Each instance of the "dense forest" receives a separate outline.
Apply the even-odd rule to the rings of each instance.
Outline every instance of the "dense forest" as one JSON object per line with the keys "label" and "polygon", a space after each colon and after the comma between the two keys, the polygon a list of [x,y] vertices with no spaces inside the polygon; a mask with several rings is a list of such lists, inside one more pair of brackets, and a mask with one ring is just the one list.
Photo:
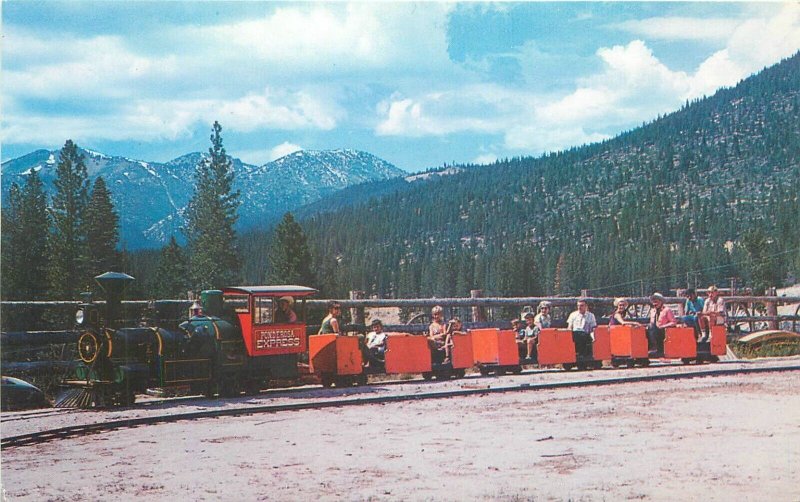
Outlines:
{"label": "dense forest", "polygon": [[[383,297],[465,296],[474,287],[499,295],[576,294],[583,288],[596,295],[633,294],[690,285],[704,286],[736,277],[757,290],[797,277],[800,263],[800,55],[796,55],[731,88],[685,105],[682,109],[608,141],[536,158],[516,158],[481,167],[467,166],[457,174],[408,183],[349,189],[349,202],[339,197],[316,204],[317,213],[301,220],[312,249],[317,285],[328,295],[341,296],[353,288]],[[253,252],[268,244],[270,233],[246,235],[244,248]],[[256,282],[260,271],[256,266],[247,280]]]}

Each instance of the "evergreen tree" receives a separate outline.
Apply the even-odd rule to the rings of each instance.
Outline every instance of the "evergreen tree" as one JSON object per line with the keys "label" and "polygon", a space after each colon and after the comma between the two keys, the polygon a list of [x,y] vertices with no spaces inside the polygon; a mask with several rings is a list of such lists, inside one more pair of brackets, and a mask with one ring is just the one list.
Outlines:
{"label": "evergreen tree", "polygon": [[22,223],[21,217],[22,209],[22,194],[19,185],[12,183],[6,198],[6,204],[0,216],[2,229],[0,236],[2,240],[2,255],[1,259],[2,271],[2,280],[0,284],[2,288],[2,300],[15,300],[22,298],[19,290],[22,285],[21,279],[24,275],[21,262],[24,257],[24,249],[19,245]]}
{"label": "evergreen tree", "polygon": [[316,283],[312,270],[312,260],[306,236],[302,228],[294,219],[291,213],[287,212],[280,223],[276,228],[273,243],[270,252],[270,264],[267,282],[275,284],[292,284],[310,286]]}
{"label": "evergreen tree", "polygon": [[94,183],[89,203],[87,207],[84,222],[87,241],[87,262],[88,272],[91,277],[110,271],[116,271],[120,264],[120,256],[117,250],[119,238],[119,218],[115,210],[103,177],[97,177]]}
{"label": "evergreen tree", "polygon": [[234,226],[237,220],[240,192],[233,190],[234,176],[231,159],[227,156],[220,133],[222,128],[216,120],[210,138],[212,145],[209,149],[209,155],[201,160],[197,166],[195,190],[187,210],[185,233],[188,243],[192,282],[196,289],[218,288],[238,282],[240,274],[240,267]]}
{"label": "evergreen tree", "polygon": [[155,295],[160,298],[184,298],[189,288],[188,269],[188,260],[184,252],[178,244],[174,236],[172,236],[168,245],[164,247],[161,251],[156,274]]}
{"label": "evergreen tree", "polygon": [[49,273],[50,290],[53,297],[61,299],[72,299],[89,284],[90,279],[86,273],[85,235],[83,221],[85,211],[88,204],[88,177],[83,155],[78,150],[78,146],[68,139],[61,151],[56,169],[55,190],[52,200],[52,216],[53,226],[48,245],[51,258]]}

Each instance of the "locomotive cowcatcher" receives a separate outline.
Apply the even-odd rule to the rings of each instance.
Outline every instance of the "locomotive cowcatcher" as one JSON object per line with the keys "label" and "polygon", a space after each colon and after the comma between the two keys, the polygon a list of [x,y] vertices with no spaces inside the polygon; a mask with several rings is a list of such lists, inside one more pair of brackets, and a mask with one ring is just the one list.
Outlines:
{"label": "locomotive cowcatcher", "polygon": [[[201,292],[201,304],[194,305],[190,316],[175,329],[164,328],[145,318],[138,327],[117,327],[121,292],[133,278],[125,274],[109,272],[95,278],[108,296],[105,309],[88,299],[81,304],[76,316],[79,360],[72,377],[63,383],[69,388],[57,400],[56,405],[85,407],[133,404],[135,395],[155,389],[196,394],[230,396],[244,392],[253,393],[269,385],[269,379],[290,379],[298,376],[298,357],[307,350],[305,315],[305,299],[317,291],[311,288],[299,286],[244,286]],[[281,303],[288,304],[292,316],[286,316]]]}

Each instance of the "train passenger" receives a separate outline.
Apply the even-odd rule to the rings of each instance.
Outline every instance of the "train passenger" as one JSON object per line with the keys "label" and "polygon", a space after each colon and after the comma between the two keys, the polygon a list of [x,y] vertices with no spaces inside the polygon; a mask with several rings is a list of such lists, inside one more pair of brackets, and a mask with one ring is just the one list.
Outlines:
{"label": "train passenger", "polygon": [[632,321],[627,319],[628,315],[627,309],[629,304],[625,298],[616,298],[614,301],[614,305],[615,309],[609,319],[609,326],[620,325],[628,325],[639,326],[639,322]]}
{"label": "train passenger", "polygon": [[534,324],[537,329],[537,333],[543,329],[551,327],[552,320],[550,315],[551,305],[550,301],[541,301],[537,308],[538,312],[534,318]]}
{"label": "train passenger", "polygon": [[297,315],[292,309],[294,301],[293,296],[284,296],[279,298],[278,303],[278,308],[275,313],[275,323],[297,323]]}
{"label": "train passenger", "polygon": [[428,331],[429,344],[434,356],[434,360],[440,360],[443,354],[446,359],[446,344],[448,336],[446,332],[447,328],[443,320],[443,308],[437,305],[432,308],[431,312],[432,320],[429,326]]}
{"label": "train passenger", "polygon": [[444,363],[449,363],[452,359],[452,351],[454,344],[453,339],[453,335],[464,335],[467,333],[463,329],[463,322],[457,317],[455,317],[447,323],[445,334],[446,334],[445,345],[445,358]]}
{"label": "train passenger", "polygon": [[376,361],[382,364],[385,360],[386,338],[387,334],[383,331],[384,327],[381,320],[377,319],[374,319],[371,324],[372,331],[366,335],[366,345],[368,349],[371,360]]}
{"label": "train passenger", "polygon": [[650,298],[652,305],[649,318],[649,323],[647,328],[648,342],[650,355],[662,355],[664,351],[664,343],[666,332],[666,328],[676,326],[677,322],[672,310],[664,305],[664,296],[657,292],[652,294]]}
{"label": "train passenger", "polygon": [[328,314],[322,321],[318,334],[341,334],[339,322],[338,318],[341,314],[341,304],[335,301],[328,301]]}
{"label": "train passenger", "polygon": [[536,316],[531,311],[525,314],[525,321],[524,336],[526,352],[525,357],[529,359],[537,357],[537,348],[536,344],[538,340],[538,336],[540,328],[536,326],[535,321]]}
{"label": "train passenger", "polygon": [[201,303],[197,301],[194,301],[190,308],[189,313],[189,317],[199,317],[203,316],[203,311]]}
{"label": "train passenger", "polygon": [[588,306],[585,300],[579,300],[577,303],[577,310],[571,313],[567,320],[567,327],[573,332],[573,340],[575,344],[576,356],[592,357],[592,333],[597,324],[594,314],[588,311]]}
{"label": "train passenger", "polygon": [[704,299],[699,298],[695,290],[690,288],[685,291],[683,295],[686,299],[684,306],[684,315],[679,319],[682,323],[693,328],[695,332],[696,337],[700,338],[700,331],[698,321],[698,316],[702,313],[704,305]]}
{"label": "train passenger", "polygon": [[527,345],[525,340],[525,336],[524,325],[525,327],[524,319],[515,318],[510,321],[512,331],[515,333],[516,341],[520,357],[524,357],[527,351]]}
{"label": "train passenger", "polygon": [[703,336],[699,341],[704,342],[709,340],[711,326],[716,325],[724,325],[726,321],[726,313],[724,300],[720,295],[718,289],[715,285],[711,285],[707,290],[708,297],[705,301],[702,311],[698,316],[699,329],[703,332]]}

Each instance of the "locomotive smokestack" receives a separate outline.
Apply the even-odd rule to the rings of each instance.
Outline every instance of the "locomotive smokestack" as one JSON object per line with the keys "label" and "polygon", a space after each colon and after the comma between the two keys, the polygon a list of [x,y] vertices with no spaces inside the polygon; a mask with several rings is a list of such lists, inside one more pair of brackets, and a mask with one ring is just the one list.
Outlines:
{"label": "locomotive smokestack", "polygon": [[107,272],[95,277],[95,280],[106,293],[106,318],[107,326],[112,328],[116,326],[121,307],[122,294],[128,284],[135,279],[127,274],[116,272]]}

